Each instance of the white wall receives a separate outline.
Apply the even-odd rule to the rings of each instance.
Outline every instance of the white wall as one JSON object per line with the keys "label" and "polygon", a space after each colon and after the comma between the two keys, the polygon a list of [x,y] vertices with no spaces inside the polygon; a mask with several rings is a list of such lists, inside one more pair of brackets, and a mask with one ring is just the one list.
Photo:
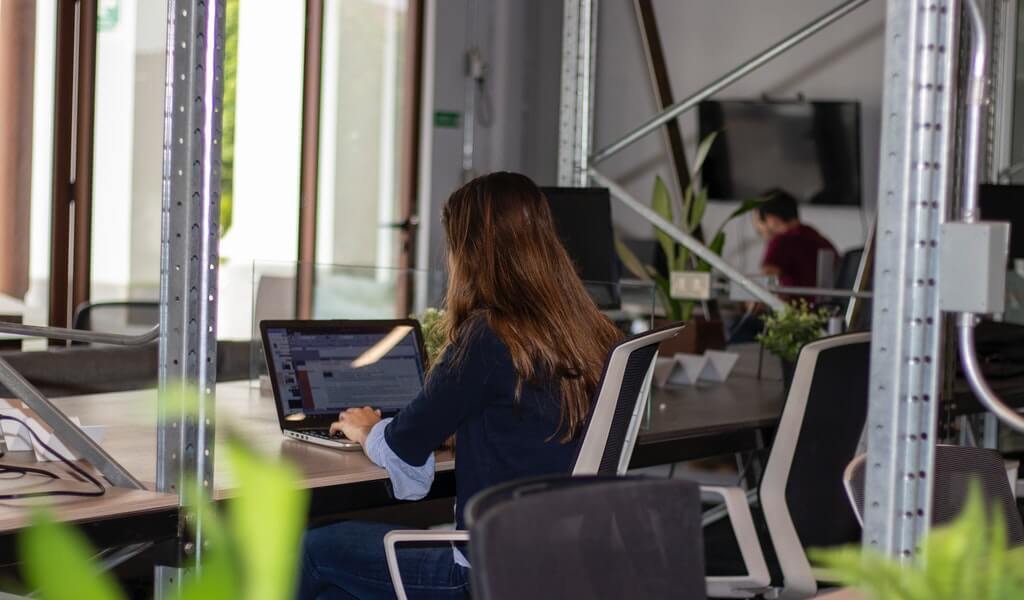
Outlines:
{"label": "white wall", "polygon": [[[490,87],[495,101],[495,123],[489,128],[477,128],[475,171],[482,172],[501,169],[522,170],[542,184],[553,184],[557,154],[558,78],[560,65],[561,3],[557,0],[477,0],[477,25],[491,69]],[[726,90],[722,98],[792,97],[801,92],[809,99],[857,100],[861,103],[863,201],[873,213],[877,176],[883,53],[884,2],[875,0]],[[841,2],[837,0],[655,0],[654,4],[676,99],[682,99]],[[598,149],[626,134],[655,113],[655,104],[631,0],[600,0],[595,115],[595,144]],[[462,110],[466,0],[435,0],[435,37],[433,110]],[[425,147],[431,152],[430,185],[423,217],[434,225],[425,243],[432,251],[420,264],[436,264],[441,243],[437,225],[440,205],[460,182],[461,130],[433,128]],[[602,169],[640,199],[648,199],[656,173],[670,179],[671,171],[662,137],[655,133],[602,164]],[[821,229],[841,250],[862,244],[870,215],[849,208],[805,207],[803,218]],[[757,271],[761,245],[747,219],[730,226],[726,257],[744,270]],[[621,235],[634,238],[651,238],[650,225],[617,204],[613,215]],[[681,118],[690,158],[695,145],[695,114]],[[709,209],[709,224],[716,225],[734,205],[720,202]]]}
{"label": "white wall", "polygon": [[[857,100],[861,103],[863,202],[873,212],[877,183],[885,3],[875,0],[722,92],[721,98],[794,97],[800,93],[809,99]],[[744,0],[701,0],[697,1],[655,0],[654,4],[676,99],[682,99],[840,3],[835,0],[775,0],[755,2]],[[620,138],[655,113],[655,104],[631,0],[608,0],[600,4],[598,42],[595,144],[598,149]],[[637,198],[648,199],[656,173],[670,179],[671,172],[662,136],[655,133],[600,165],[604,172],[620,182]],[[803,207],[802,218],[817,227],[841,249],[861,245],[870,217],[850,208]],[[726,256],[732,263],[750,272],[758,269],[761,246],[747,218],[730,225]],[[651,226],[626,209],[615,206],[615,221],[623,236],[649,238]],[[690,112],[680,120],[691,159],[696,142],[696,115]],[[735,205],[715,204],[708,212],[709,223],[716,226]]]}

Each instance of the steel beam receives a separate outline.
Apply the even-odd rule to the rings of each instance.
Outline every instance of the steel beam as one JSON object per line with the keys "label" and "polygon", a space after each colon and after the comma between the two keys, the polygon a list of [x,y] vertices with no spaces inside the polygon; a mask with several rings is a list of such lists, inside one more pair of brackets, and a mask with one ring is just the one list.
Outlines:
{"label": "steel beam", "polygon": [[594,85],[597,17],[597,0],[565,0],[563,6],[562,69],[561,78],[559,136],[557,181],[560,186],[586,186],[588,179],[588,158],[592,145]]}
{"label": "steel beam", "polygon": [[597,184],[608,188],[612,197],[617,199],[653,225],[661,230],[730,279],[743,287],[756,298],[774,310],[782,309],[786,304],[767,289],[728,263],[720,256],[709,249],[697,239],[683,231],[673,223],[667,220],[652,209],[631,196],[625,189],[593,168],[589,168],[589,174]]}
{"label": "steel beam", "polygon": [[[675,104],[608,146],[594,154],[590,159],[591,164],[597,164],[646,136],[696,106],[702,101],[717,93],[840,19],[870,0],[848,0],[748,61],[742,64],[694,94]],[[565,110],[565,95],[567,91],[565,73],[563,68],[563,114]],[[570,39],[567,32],[563,37],[563,45]],[[565,65],[565,50],[563,46],[563,65]],[[573,0],[566,0],[567,8]],[[562,164],[560,159],[560,174]]]}
{"label": "steel beam", "polygon": [[958,84],[953,68],[957,53],[960,5],[958,0],[937,0],[927,3],[888,0],[879,187],[868,426],[867,491],[863,545],[906,560],[916,554],[921,536],[928,530],[931,516],[931,495],[941,373],[943,324],[938,302],[938,235],[950,203],[955,156],[952,143],[956,126],[954,107]]}
{"label": "steel beam", "polygon": [[[217,290],[224,50],[224,0],[168,0],[168,16],[163,168],[159,361],[159,383],[157,453],[157,490],[178,494],[182,504],[189,504],[194,491],[211,496],[213,489]],[[203,522],[193,524],[197,543],[202,541]],[[202,559],[203,544],[193,545],[197,562]]]}
{"label": "steel beam", "polygon": [[157,340],[159,336],[159,325],[139,335],[116,334],[65,328],[27,325],[0,321],[0,333],[5,333],[27,337],[44,338],[52,340],[60,340],[122,346],[131,346],[142,345]]}

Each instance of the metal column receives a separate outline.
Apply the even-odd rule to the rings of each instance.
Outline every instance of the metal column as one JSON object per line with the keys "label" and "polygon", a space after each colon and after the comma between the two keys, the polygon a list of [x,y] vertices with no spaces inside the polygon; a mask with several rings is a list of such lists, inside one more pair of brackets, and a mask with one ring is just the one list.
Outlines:
{"label": "metal column", "polygon": [[558,186],[586,186],[588,179],[588,159],[592,144],[595,58],[596,50],[597,6],[598,0],[565,0],[563,6],[563,34],[558,159]]}
{"label": "metal column", "polygon": [[889,0],[887,11],[883,122],[876,244],[875,290],[870,389],[867,489],[864,544],[905,560],[915,554],[918,542],[930,524],[932,473],[942,359],[942,320],[938,302],[938,234],[952,195],[954,110],[957,85],[953,67],[957,55],[959,4],[958,0],[939,0],[923,3]]}
{"label": "metal column", "polygon": [[[161,260],[161,324],[159,342],[159,421],[157,445],[157,490],[178,494],[182,504],[191,502],[194,490],[212,496],[213,470],[216,358],[216,325],[222,121],[225,0],[169,0],[164,128]],[[195,559],[202,558],[202,523],[196,522]],[[158,574],[164,579],[158,585],[176,585],[181,581],[172,571]]]}

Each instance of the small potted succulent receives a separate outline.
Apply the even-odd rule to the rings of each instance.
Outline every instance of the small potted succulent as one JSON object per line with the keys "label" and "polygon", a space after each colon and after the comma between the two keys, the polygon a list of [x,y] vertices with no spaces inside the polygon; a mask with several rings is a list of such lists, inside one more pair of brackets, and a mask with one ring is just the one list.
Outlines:
{"label": "small potted succulent", "polygon": [[763,348],[781,359],[784,382],[787,390],[790,386],[800,350],[806,344],[822,337],[826,330],[831,314],[827,308],[813,308],[804,300],[799,300],[763,317],[764,329],[756,338]]}

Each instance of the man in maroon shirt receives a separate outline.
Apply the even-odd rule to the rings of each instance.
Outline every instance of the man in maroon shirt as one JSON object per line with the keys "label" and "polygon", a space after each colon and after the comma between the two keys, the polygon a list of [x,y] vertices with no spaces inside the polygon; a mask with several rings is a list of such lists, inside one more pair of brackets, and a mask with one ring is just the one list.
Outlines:
{"label": "man in maroon shirt", "polygon": [[[762,261],[762,273],[777,277],[779,285],[786,287],[818,287],[818,255],[821,250],[828,251],[835,261],[839,257],[834,246],[815,229],[800,222],[797,202],[791,195],[780,189],[775,189],[762,194],[766,199],[754,212],[754,226],[767,241]],[[763,307],[752,303],[747,305],[747,312],[729,328],[729,343],[752,342],[764,326],[760,317],[763,313]],[[782,295],[783,300],[805,299],[813,302],[813,296],[800,296]],[[827,287],[831,287],[831,282],[822,282]]]}
{"label": "man in maroon shirt", "polygon": [[[812,227],[801,223],[796,200],[783,190],[773,190],[764,195],[768,199],[755,210],[754,223],[757,230],[767,241],[762,261],[763,274],[776,276],[782,287],[818,287],[818,252],[826,251],[837,261],[838,255],[833,244]],[[821,282],[827,288],[832,282]]]}

